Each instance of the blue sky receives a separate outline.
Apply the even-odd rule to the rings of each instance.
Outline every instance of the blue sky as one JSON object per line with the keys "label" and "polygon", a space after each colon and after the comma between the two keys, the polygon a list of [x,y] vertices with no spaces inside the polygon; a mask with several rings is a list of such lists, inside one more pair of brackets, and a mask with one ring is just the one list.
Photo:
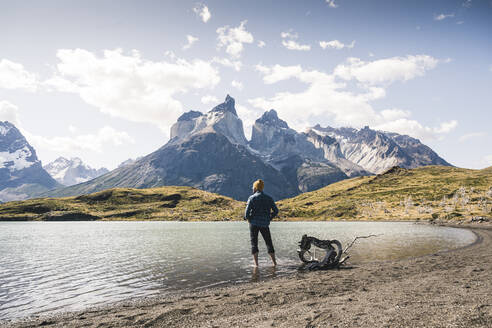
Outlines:
{"label": "blue sky", "polygon": [[316,124],[335,126],[364,126],[416,136],[455,166],[470,168],[482,168],[492,165],[492,41],[492,1],[394,1],[308,0],[297,1],[0,1],[0,119],[15,122],[33,145],[44,164],[60,156],[81,158],[92,166],[113,168],[124,160],[147,154],[163,145],[169,139],[169,129],[179,115],[188,110],[208,111],[229,93],[235,98],[239,115],[244,122],[246,135],[251,134],[251,126],[264,110],[275,108],[283,119],[299,131]]}

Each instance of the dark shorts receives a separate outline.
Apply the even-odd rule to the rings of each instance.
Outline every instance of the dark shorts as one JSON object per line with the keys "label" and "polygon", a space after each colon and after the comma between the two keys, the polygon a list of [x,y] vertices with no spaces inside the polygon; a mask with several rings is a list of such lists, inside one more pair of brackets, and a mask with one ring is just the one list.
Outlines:
{"label": "dark shorts", "polygon": [[259,227],[251,224],[249,225],[250,231],[250,237],[252,250],[252,254],[255,254],[259,252],[258,247],[258,232],[260,232],[266,244],[268,251],[268,253],[275,253],[274,249],[271,236],[269,227]]}

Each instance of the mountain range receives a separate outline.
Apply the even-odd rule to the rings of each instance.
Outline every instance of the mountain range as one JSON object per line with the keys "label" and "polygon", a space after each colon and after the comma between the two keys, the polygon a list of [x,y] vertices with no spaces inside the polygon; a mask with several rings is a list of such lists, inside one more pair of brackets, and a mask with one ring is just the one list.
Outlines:
{"label": "mountain range", "polygon": [[407,168],[429,165],[451,165],[417,139],[394,133],[373,130],[368,127],[362,129],[321,127],[317,125],[301,133],[291,128],[280,118],[274,109],[265,112],[254,124],[250,142],[245,137],[242,122],[235,109],[235,100],[227,94],[226,100],[206,113],[191,111],[183,114],[171,128],[169,141],[154,152],[89,181],[45,193],[44,196],[68,196],[85,194],[116,187],[148,188],[169,185],[190,186],[243,200],[251,193],[252,182],[259,178],[265,180],[267,192],[277,199],[287,198],[303,192],[314,190],[335,182],[351,177],[378,174],[396,165]]}
{"label": "mountain range", "polygon": [[76,157],[69,159],[62,157],[58,157],[55,161],[51,162],[43,167],[56,181],[65,186],[70,186],[90,180],[109,172],[109,170],[105,168],[95,169],[82,162],[80,158]]}

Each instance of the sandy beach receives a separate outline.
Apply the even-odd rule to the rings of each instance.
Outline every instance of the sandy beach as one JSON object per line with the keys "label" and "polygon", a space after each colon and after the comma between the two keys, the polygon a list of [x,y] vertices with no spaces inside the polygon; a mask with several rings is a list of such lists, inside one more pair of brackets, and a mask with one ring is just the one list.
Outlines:
{"label": "sandy beach", "polygon": [[[130,303],[121,303],[100,308],[4,324],[5,327],[240,327],[492,327],[492,225],[478,224],[468,226],[477,236],[477,240],[467,247],[407,260],[349,265],[344,269],[319,272],[298,273],[291,276],[172,296],[134,301]],[[272,268],[260,267],[258,275],[272,275]]]}

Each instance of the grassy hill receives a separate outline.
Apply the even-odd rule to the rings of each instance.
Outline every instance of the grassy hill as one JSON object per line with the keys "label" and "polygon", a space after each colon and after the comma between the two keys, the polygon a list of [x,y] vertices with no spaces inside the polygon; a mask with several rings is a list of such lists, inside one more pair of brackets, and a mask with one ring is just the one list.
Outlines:
{"label": "grassy hill", "polygon": [[328,220],[334,219],[359,220],[405,220],[428,219],[449,219],[468,218],[474,216],[490,216],[492,208],[492,167],[481,170],[474,170],[440,166],[427,166],[410,170],[395,167],[383,174],[375,176],[354,178],[336,183],[312,192],[302,194],[293,198],[280,201],[279,208],[284,216],[303,219]]}
{"label": "grassy hill", "polygon": [[161,188],[139,189],[121,188],[111,189],[83,196],[60,198],[41,198],[0,204],[0,220],[47,220],[51,221],[62,220],[95,220],[99,219],[106,220],[183,220],[187,221],[200,220],[210,221],[236,219],[240,218],[244,204],[231,198],[203,191],[189,187],[159,187]]}
{"label": "grassy hill", "polygon": [[[297,220],[404,220],[431,219],[463,219],[475,216],[492,216],[492,167],[481,170],[472,170],[441,166],[428,166],[410,170],[395,167],[383,174],[375,176],[354,178],[335,183],[321,189],[277,202],[280,210],[280,219]],[[0,220],[131,220],[184,220],[189,221],[200,220],[241,220],[245,203],[230,198],[188,187],[161,187],[146,189],[135,189],[123,188],[111,189],[83,196],[60,198],[43,198],[0,204]]]}

